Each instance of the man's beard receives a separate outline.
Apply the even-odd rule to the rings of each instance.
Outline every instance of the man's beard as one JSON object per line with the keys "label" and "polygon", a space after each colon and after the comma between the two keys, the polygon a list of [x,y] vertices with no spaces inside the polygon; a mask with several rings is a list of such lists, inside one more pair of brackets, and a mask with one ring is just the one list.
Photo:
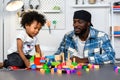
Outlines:
{"label": "man's beard", "polygon": [[81,30],[83,31],[79,30],[82,31],[80,33],[76,33],[74,29],[75,35],[80,37],[84,36],[85,32],[86,34],[87,29]]}

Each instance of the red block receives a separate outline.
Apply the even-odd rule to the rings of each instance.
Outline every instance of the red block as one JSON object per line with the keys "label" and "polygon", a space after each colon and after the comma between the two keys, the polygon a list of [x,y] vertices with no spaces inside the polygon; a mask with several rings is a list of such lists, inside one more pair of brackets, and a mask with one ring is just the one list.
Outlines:
{"label": "red block", "polygon": [[18,70],[20,68],[16,66],[9,66],[9,69],[14,70]]}
{"label": "red block", "polygon": [[79,70],[77,73],[78,76],[81,76],[81,72]]}
{"label": "red block", "polygon": [[45,57],[41,57],[41,60],[45,60]]}
{"label": "red block", "polygon": [[40,65],[40,58],[35,58],[34,60],[34,64],[39,65]]}

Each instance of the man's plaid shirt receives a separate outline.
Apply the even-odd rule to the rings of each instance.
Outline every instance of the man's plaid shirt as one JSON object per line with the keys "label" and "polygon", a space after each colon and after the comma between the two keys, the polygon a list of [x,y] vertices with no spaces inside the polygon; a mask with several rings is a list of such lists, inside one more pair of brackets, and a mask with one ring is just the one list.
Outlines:
{"label": "man's plaid shirt", "polygon": [[[115,53],[111,45],[110,40],[107,34],[101,31],[99,31],[91,27],[90,28],[90,35],[88,39],[86,40],[83,53],[84,55],[88,55],[84,57],[88,57],[90,63],[99,64],[103,64],[108,62],[113,63],[114,63]],[[65,53],[65,59],[67,59],[67,54],[68,52],[72,54],[70,54],[71,57],[73,53],[70,51],[68,50],[71,49],[77,52],[78,52],[78,48],[77,46],[74,37],[75,39],[74,31],[72,31],[66,34],[65,35],[60,45],[60,46],[55,54],[56,55],[62,53],[62,52]]]}

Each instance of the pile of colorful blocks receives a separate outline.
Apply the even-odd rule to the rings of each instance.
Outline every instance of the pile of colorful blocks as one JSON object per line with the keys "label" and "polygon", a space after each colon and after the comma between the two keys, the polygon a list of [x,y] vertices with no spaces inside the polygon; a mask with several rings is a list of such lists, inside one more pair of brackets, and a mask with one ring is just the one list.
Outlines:
{"label": "pile of colorful blocks", "polygon": [[37,70],[41,71],[39,72],[43,74],[45,73],[49,73],[54,74],[54,73],[63,74],[63,73],[70,74],[77,73],[75,74],[81,75],[80,69],[81,71],[82,69],[88,72],[89,72],[89,70],[97,69],[98,70],[99,69],[99,65],[90,64],[82,63],[77,63],[74,61],[75,62],[67,61],[55,61],[55,56],[49,56],[41,57],[34,55],[36,56],[31,57],[30,61],[31,65],[31,69],[33,70]]}

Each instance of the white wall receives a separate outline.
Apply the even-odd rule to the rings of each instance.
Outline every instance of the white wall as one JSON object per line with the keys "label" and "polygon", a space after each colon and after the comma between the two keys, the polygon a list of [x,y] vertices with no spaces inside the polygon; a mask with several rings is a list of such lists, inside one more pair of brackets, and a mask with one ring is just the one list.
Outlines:
{"label": "white wall", "polygon": [[0,3],[0,14],[1,12],[0,17],[0,61],[2,61],[2,55],[3,57],[2,53],[3,49],[2,51],[2,10],[1,6],[2,8],[2,3]]}
{"label": "white wall", "polygon": [[[84,9],[90,11],[92,14],[92,22],[95,28],[100,30],[104,31],[109,34],[109,25],[110,27],[109,19],[109,15],[110,11],[109,8],[73,8],[72,6],[75,0],[66,0],[66,22],[65,29],[63,30],[52,30],[52,32],[50,35],[49,32],[46,30],[41,30],[39,36],[40,43],[42,50],[43,51],[45,55],[49,55],[54,53],[57,49],[62,39],[64,34],[69,31],[73,29],[72,23],[73,13],[73,12],[77,10]],[[18,25],[18,24],[17,20],[16,15],[17,17],[16,12],[11,12],[5,11],[5,53],[6,53],[7,50],[10,46],[12,42],[12,41],[15,37],[16,32],[17,32],[16,28]],[[0,54],[2,52],[1,49],[2,51],[1,46],[1,41],[0,44],[0,52],[1,50]],[[0,33],[0,37],[1,39],[1,35],[2,33]],[[7,54],[5,54],[5,56],[6,57]],[[3,55],[0,55],[0,57],[1,56]],[[1,23],[0,25],[1,27]],[[0,31],[1,32],[1,28]],[[1,61],[1,57],[0,58]]]}

